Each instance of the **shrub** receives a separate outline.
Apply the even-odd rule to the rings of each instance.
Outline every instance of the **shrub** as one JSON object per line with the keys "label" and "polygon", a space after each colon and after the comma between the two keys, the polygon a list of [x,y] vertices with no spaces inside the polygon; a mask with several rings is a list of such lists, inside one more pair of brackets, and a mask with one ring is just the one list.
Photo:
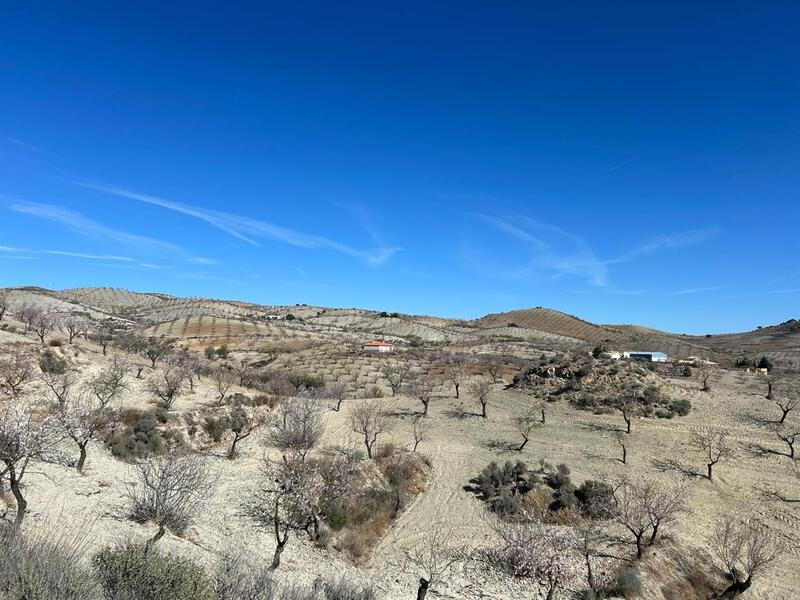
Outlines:
{"label": "shrub", "polygon": [[223,359],[228,358],[229,354],[230,353],[228,348],[227,345],[223,344],[223,345],[218,348],[217,348],[215,352],[218,357],[223,358]]}
{"label": "shrub", "polygon": [[682,372],[682,376],[685,377],[689,378],[693,376],[692,370],[690,366],[686,364],[683,368]]}
{"label": "shrub", "polygon": [[359,585],[348,582],[344,579],[340,579],[336,581],[328,581],[323,584],[324,600],[375,600],[377,596],[372,586],[363,587]]}
{"label": "shrub", "polygon": [[215,595],[201,567],[189,560],[172,556],[161,552],[154,548],[147,549],[143,546],[130,544],[116,548],[105,548],[94,557],[93,562],[100,582],[107,600],[213,600]]}
{"label": "shrub", "polygon": [[219,443],[223,438],[230,425],[228,418],[222,417],[206,416],[203,423],[203,430],[210,436],[214,443]]}
{"label": "shrub", "polygon": [[39,366],[43,373],[58,374],[64,374],[67,369],[67,364],[65,360],[60,358],[52,350],[46,349],[39,359]]}
{"label": "shrub", "polygon": [[692,407],[690,400],[681,399],[683,400],[676,400],[671,403],[670,407],[672,411],[680,416],[686,416],[689,414]]}
{"label": "shrub", "polygon": [[642,586],[640,578],[636,571],[630,567],[625,567],[619,571],[614,581],[613,588],[613,594],[625,598],[632,598],[640,594],[642,590]]}
{"label": "shrub", "polygon": [[59,347],[63,346],[63,341],[59,338],[54,338],[48,341],[48,346],[53,347]]}
{"label": "shrub", "polygon": [[83,542],[80,537],[65,533],[57,537],[45,533],[34,536],[24,535],[17,529],[10,527],[0,527],[0,597],[12,600],[85,600],[99,597],[96,584],[90,572],[80,565],[80,559],[83,552]]}
{"label": "shrub", "polygon": [[592,480],[585,480],[575,492],[575,495],[580,503],[582,511],[588,516],[593,519],[606,519],[611,517],[615,513],[613,490],[610,485],[600,481]]}
{"label": "shrub", "polygon": [[148,411],[143,413],[134,412],[126,414],[129,420],[133,420],[133,425],[126,424],[116,430],[112,435],[108,443],[114,456],[124,460],[130,460],[136,458],[142,458],[160,453],[166,448],[165,439],[157,427],[157,419],[153,413]]}
{"label": "shrub", "polygon": [[292,321],[296,320],[296,316],[291,313],[290,313],[286,315],[285,319],[288,321]]}
{"label": "shrub", "polygon": [[213,346],[209,346],[204,349],[204,354],[206,358],[210,360],[214,360],[216,357],[216,351],[214,347]]}

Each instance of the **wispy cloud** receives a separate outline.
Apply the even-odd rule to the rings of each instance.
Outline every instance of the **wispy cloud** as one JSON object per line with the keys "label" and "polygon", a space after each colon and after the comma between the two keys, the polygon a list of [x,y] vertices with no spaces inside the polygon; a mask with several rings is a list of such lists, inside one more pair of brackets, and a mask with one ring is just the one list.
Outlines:
{"label": "wispy cloud", "polygon": [[[202,261],[202,264],[210,264],[211,259],[205,259],[191,256],[184,250],[177,245],[148,237],[129,233],[108,227],[79,213],[61,206],[16,200],[11,202],[8,208],[17,213],[31,216],[60,224],[75,233],[97,239],[110,240],[152,255],[159,255],[178,256],[189,262]],[[89,254],[82,254],[81,258],[96,258],[100,257],[106,260],[127,261],[134,262],[131,258],[112,255],[105,256]],[[43,253],[69,255],[69,253],[62,251],[43,251]],[[71,253],[76,256],[83,253]]]}
{"label": "wispy cloud", "polygon": [[391,258],[401,248],[380,245],[364,250],[317,235],[309,234],[261,220],[248,217],[199,207],[121,188],[87,181],[73,180],[76,185],[117,196],[157,206],[198,219],[252,246],[259,246],[258,238],[268,239],[307,249],[328,249],[363,260],[373,266],[381,265]]}
{"label": "wispy cloud", "polygon": [[629,158],[627,159],[622,161],[613,166],[609,169],[609,172],[613,172],[626,165],[634,160],[634,158]]}
{"label": "wispy cloud", "polygon": [[22,149],[29,152],[40,153],[46,153],[44,150],[32,144],[30,144],[19,139],[5,134],[0,134],[0,140],[1,140],[17,148]]}
{"label": "wispy cloud", "polygon": [[482,214],[474,214],[473,216],[499,231],[527,244],[530,248],[530,260],[520,267],[504,271],[504,275],[511,278],[525,278],[537,270],[549,270],[557,276],[570,275],[581,277],[593,286],[605,286],[608,282],[608,268],[594,253],[587,243],[580,237],[554,225],[543,223],[531,219],[516,217],[513,223],[508,219]]}
{"label": "wispy cloud", "polygon": [[694,245],[704,242],[714,237],[720,233],[719,227],[710,227],[709,228],[697,229],[657,236],[619,256],[605,261],[606,264],[611,264],[629,262],[639,257],[660,251]]}
{"label": "wispy cloud", "polygon": [[43,254],[59,256],[79,258],[91,260],[124,261],[122,262],[135,262],[135,259],[129,257],[123,256],[105,254],[101,255],[67,251],[55,250],[42,250],[41,253]]}
{"label": "wispy cloud", "polygon": [[756,297],[773,295],[796,294],[800,295],[800,288],[791,288],[789,289],[784,289],[768,290],[757,292],[734,295],[729,296],[729,298],[741,298]]}
{"label": "wispy cloud", "polygon": [[723,288],[720,286],[708,286],[704,287],[701,287],[685,289],[671,292],[667,295],[672,296],[676,296],[689,295],[708,292],[715,291]]}

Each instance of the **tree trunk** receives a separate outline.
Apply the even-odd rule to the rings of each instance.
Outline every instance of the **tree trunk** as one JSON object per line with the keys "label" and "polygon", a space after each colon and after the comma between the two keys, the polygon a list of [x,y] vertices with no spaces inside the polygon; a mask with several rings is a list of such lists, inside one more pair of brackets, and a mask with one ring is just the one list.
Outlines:
{"label": "tree trunk", "polygon": [[631,432],[631,419],[629,415],[623,415],[624,420],[626,424],[626,431],[629,435]]}
{"label": "tree trunk", "polygon": [[454,384],[455,390],[455,396],[458,400],[459,396],[459,384]]}
{"label": "tree trunk", "polygon": [[26,513],[27,507],[27,502],[24,497],[19,486],[19,483],[16,479],[14,474],[11,474],[11,480],[10,487],[16,502],[17,510],[14,523],[15,527],[20,527]]}
{"label": "tree trunk", "polygon": [[422,416],[426,416],[428,411],[428,402],[426,401],[422,401],[423,405],[423,409]]}
{"label": "tree trunk", "polygon": [[772,398],[772,386],[773,386],[772,382],[768,382],[768,388],[767,392],[766,399],[771,400]]}
{"label": "tree trunk", "polygon": [[144,370],[144,367],[138,367],[136,379],[141,379],[141,375],[143,370]]}
{"label": "tree trunk", "polygon": [[750,576],[744,581],[740,581],[736,578],[717,598],[726,599],[734,599],[751,587],[752,580]]}
{"label": "tree trunk", "polygon": [[642,538],[643,534],[641,534],[641,533],[636,535],[636,537],[637,559],[641,559],[643,555],[643,549]]}
{"label": "tree trunk", "polygon": [[239,440],[240,439],[238,435],[235,435],[230,450],[229,450],[227,458],[230,460],[234,460],[236,457],[236,446]]}
{"label": "tree trunk", "polygon": [[486,403],[484,402],[482,402],[482,418],[486,419],[487,417],[487,410]]}
{"label": "tree trunk", "polygon": [[272,570],[276,570],[280,565],[281,555],[284,549],[288,539],[288,536],[282,540],[278,541],[273,557],[271,568]]}
{"label": "tree trunk", "polygon": [[541,410],[541,420],[542,424],[545,424],[546,422],[545,410],[543,407]]}
{"label": "tree trunk", "polygon": [[82,474],[87,455],[86,445],[80,445],[79,447],[80,451],[80,455],[79,460],[76,466],[78,472]]}
{"label": "tree trunk", "polygon": [[627,464],[627,452],[626,447],[623,443],[622,448],[622,462],[623,464]]}
{"label": "tree trunk", "polygon": [[712,470],[714,463],[708,463],[707,468],[707,477],[711,482],[712,478]]}
{"label": "tree trunk", "polygon": [[782,412],[782,416],[779,422],[780,424],[784,423],[787,416],[791,409],[787,410],[788,409],[781,408]]}
{"label": "tree trunk", "polygon": [[655,523],[653,527],[653,530],[649,541],[649,545],[650,545],[654,544],[657,538],[659,526],[660,525],[659,523]]}
{"label": "tree trunk", "polygon": [[156,543],[162,538],[163,538],[166,532],[166,528],[164,523],[159,523],[159,529],[157,533],[153,537],[147,541],[146,546],[148,550]]}
{"label": "tree trunk", "polygon": [[521,453],[528,442],[528,438],[526,437],[521,445],[518,447],[518,451]]}
{"label": "tree trunk", "polygon": [[426,597],[430,583],[429,581],[420,577],[418,590],[417,595],[417,600],[424,600]]}

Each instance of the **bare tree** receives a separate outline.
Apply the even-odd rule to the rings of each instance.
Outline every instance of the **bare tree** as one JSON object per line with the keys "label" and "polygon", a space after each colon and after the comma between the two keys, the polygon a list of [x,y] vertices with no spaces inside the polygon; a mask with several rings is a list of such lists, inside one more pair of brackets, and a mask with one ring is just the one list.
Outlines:
{"label": "bare tree", "polygon": [[489,380],[481,378],[471,381],[468,385],[468,392],[480,402],[481,408],[481,415],[485,420],[487,417],[487,407],[489,395],[493,386]]}
{"label": "bare tree", "polygon": [[22,492],[21,484],[31,460],[39,458],[49,449],[56,440],[54,433],[52,421],[46,416],[35,414],[26,403],[17,401],[0,404],[0,461],[5,467],[4,472],[9,481],[11,490],[16,502],[16,514],[14,523],[18,527],[22,522],[27,510],[28,503]]}
{"label": "bare tree", "polygon": [[710,391],[710,385],[709,381],[711,377],[711,369],[707,366],[703,366],[699,371],[698,376],[701,386],[701,391]]}
{"label": "bare tree", "polygon": [[487,366],[487,372],[489,375],[493,384],[496,384],[502,381],[502,368],[500,364],[495,362],[490,362]]}
{"label": "bare tree", "polygon": [[712,481],[712,468],[719,462],[734,455],[733,448],[729,445],[730,434],[728,430],[724,429],[716,429],[709,427],[701,427],[691,431],[689,439],[690,444],[704,455],[707,461],[707,478]]}
{"label": "bare tree", "polygon": [[429,405],[433,397],[434,387],[434,383],[432,377],[425,373],[419,373],[412,378],[410,382],[410,393],[422,403],[423,407],[422,416],[427,416]]}
{"label": "bare tree", "polygon": [[366,449],[368,458],[372,460],[373,454],[373,448],[379,436],[388,431],[391,424],[387,414],[378,402],[370,401],[363,401],[353,406],[348,415],[348,425],[353,432],[362,436],[362,439]]}
{"label": "bare tree", "polygon": [[17,317],[25,326],[24,332],[27,333],[32,329],[34,322],[40,311],[39,307],[29,302],[20,304],[16,312]]}
{"label": "bare tree", "polygon": [[266,459],[259,488],[255,492],[253,501],[247,508],[248,513],[260,527],[272,529],[276,545],[271,566],[272,571],[280,566],[281,557],[292,531],[296,532],[305,530],[308,520],[307,507],[310,501],[306,481],[309,477],[308,465],[298,457],[289,458],[285,456],[279,461],[270,461]]}
{"label": "bare tree", "polygon": [[147,543],[148,548],[160,540],[168,530],[180,536],[192,522],[201,503],[213,485],[214,479],[203,458],[196,455],[167,455],[144,459],[133,465],[133,477],[125,482],[125,491],[129,502],[132,518],[139,523],[152,522],[158,526],[158,531]]}
{"label": "bare tree", "polygon": [[8,293],[6,290],[0,290],[0,321],[2,321],[7,311],[9,306]]}
{"label": "bare tree", "polygon": [[234,385],[236,378],[234,372],[224,366],[215,368],[212,373],[212,377],[216,386],[218,395],[218,401],[220,405],[224,402],[224,399],[230,389]]}
{"label": "bare tree", "polygon": [[719,521],[709,540],[712,553],[722,566],[726,576],[731,583],[716,598],[732,599],[737,597],[751,587],[755,577],[769,570],[779,557],[781,552],[780,545],[770,530],[766,527],[753,520],[738,520],[732,517],[728,517]]}
{"label": "bare tree", "polygon": [[617,405],[622,414],[624,422],[626,423],[626,433],[631,434],[631,424],[633,417],[640,413],[642,404],[639,393],[640,387],[637,383],[628,387],[623,396],[618,400]]}
{"label": "bare tree", "polygon": [[185,390],[186,377],[184,370],[172,364],[166,363],[164,369],[159,372],[154,373],[147,383],[147,390],[154,395],[158,397],[161,405],[168,410],[171,409],[175,401]]}
{"label": "bare tree", "polygon": [[155,370],[157,361],[163,358],[171,352],[174,346],[174,340],[166,338],[160,338],[151,336],[142,341],[140,345],[140,350],[151,362],[151,367]]}
{"label": "bare tree", "polygon": [[410,370],[407,365],[394,365],[387,363],[381,367],[381,372],[388,383],[392,391],[392,395],[395,396],[402,388],[409,375]]}
{"label": "bare tree", "polygon": [[455,392],[455,397],[459,398],[459,392],[461,383],[463,382],[467,374],[466,367],[466,363],[464,358],[459,356],[454,358],[447,370],[447,376],[453,385]]}
{"label": "bare tree", "polygon": [[428,439],[428,435],[429,429],[427,423],[422,419],[420,415],[417,415],[414,419],[412,432],[414,441],[412,451],[416,452],[419,444]]}
{"label": "bare tree", "polygon": [[68,339],[68,343],[72,344],[76,336],[87,335],[91,322],[83,315],[74,313],[70,313],[62,317],[61,322],[62,327],[67,331]]}
{"label": "bare tree", "polygon": [[115,325],[113,321],[109,319],[91,329],[88,335],[89,340],[94,342],[101,346],[103,355],[106,356],[108,346],[116,339],[119,328]]}
{"label": "bare tree", "polygon": [[72,372],[58,373],[53,373],[45,370],[40,377],[41,381],[49,388],[54,398],[58,404],[63,405],[67,400],[74,385],[78,379],[77,374]]}
{"label": "bare tree", "polygon": [[323,408],[317,399],[309,394],[305,394],[291,399],[283,403],[283,418],[277,422],[270,434],[271,443],[283,452],[292,452],[304,460],[309,452],[318,444],[324,432]]}
{"label": "bare tree", "polygon": [[522,452],[529,440],[533,431],[542,425],[534,412],[527,412],[515,418],[515,424],[517,429],[523,440],[519,447],[518,446],[517,451]]}
{"label": "bare tree", "polygon": [[0,349],[0,388],[11,397],[16,397],[20,395],[25,385],[33,379],[35,374],[35,369],[33,357],[27,346],[20,344],[13,344]]}
{"label": "bare tree", "polygon": [[245,407],[240,404],[236,404],[230,409],[229,418],[230,428],[234,435],[228,454],[228,459],[233,460],[238,456],[237,449],[238,443],[249,437],[252,433],[262,422],[255,418]]}
{"label": "bare tree", "polygon": [[61,428],[77,445],[80,453],[76,468],[78,472],[82,474],[87,456],[87,447],[89,443],[93,439],[108,426],[110,415],[104,406],[87,394],[82,394],[75,397],[67,398],[62,402],[57,402],[54,406],[52,412]]}
{"label": "bare tree", "polygon": [[31,328],[36,334],[40,340],[41,344],[44,345],[45,343],[46,336],[53,332],[60,325],[58,316],[43,308],[37,308],[36,313],[35,313],[31,322]]}
{"label": "bare tree", "polygon": [[675,521],[681,515],[689,513],[690,509],[687,500],[687,488],[684,484],[672,485],[663,485],[653,482],[649,482],[641,487],[643,494],[643,502],[649,518],[651,527],[651,534],[648,544],[652,545],[656,542],[661,527]]}
{"label": "bare tree", "polygon": [[797,438],[800,434],[800,427],[796,426],[791,426],[783,425],[775,428],[775,433],[778,438],[785,443],[786,443],[789,449],[787,454],[789,458],[794,459],[795,457],[795,450],[794,445]]}
{"label": "bare tree", "polygon": [[646,535],[652,526],[652,521],[645,498],[647,494],[646,483],[634,481],[627,477],[620,477],[613,486],[616,509],[614,513],[614,519],[634,536],[637,560],[643,557]]}
{"label": "bare tree", "polygon": [[620,431],[615,431],[615,438],[617,442],[621,446],[622,456],[620,462],[623,464],[627,464],[627,450],[625,434]]}
{"label": "bare tree", "polygon": [[113,354],[110,364],[103,368],[85,382],[84,388],[95,396],[103,407],[107,407],[114,400],[123,392],[127,389],[125,379],[130,368],[130,364],[127,358],[120,354]]}
{"label": "bare tree", "polygon": [[428,528],[422,541],[416,545],[406,550],[407,560],[413,569],[421,573],[417,593],[417,600],[425,600],[429,590],[433,589],[446,578],[457,558],[455,554],[448,548],[450,540],[449,534],[450,530],[442,521],[436,521],[432,526]]}
{"label": "bare tree", "polygon": [[344,383],[337,382],[328,384],[318,390],[318,397],[329,400],[334,401],[334,410],[338,412],[341,410],[341,405],[347,395],[347,387]]}

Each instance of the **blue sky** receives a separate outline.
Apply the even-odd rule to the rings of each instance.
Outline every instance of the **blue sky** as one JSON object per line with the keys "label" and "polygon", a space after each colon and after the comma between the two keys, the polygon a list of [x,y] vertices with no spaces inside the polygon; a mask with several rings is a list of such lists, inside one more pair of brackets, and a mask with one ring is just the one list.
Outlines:
{"label": "blue sky", "polygon": [[0,37],[0,286],[33,284],[56,288],[97,285],[264,302],[352,306],[461,317],[531,306],[549,306],[605,323],[635,322],[678,332],[701,333],[748,329],[800,316],[800,12],[797,2],[553,2],[256,3],[133,3],[32,1],[4,7]]}

